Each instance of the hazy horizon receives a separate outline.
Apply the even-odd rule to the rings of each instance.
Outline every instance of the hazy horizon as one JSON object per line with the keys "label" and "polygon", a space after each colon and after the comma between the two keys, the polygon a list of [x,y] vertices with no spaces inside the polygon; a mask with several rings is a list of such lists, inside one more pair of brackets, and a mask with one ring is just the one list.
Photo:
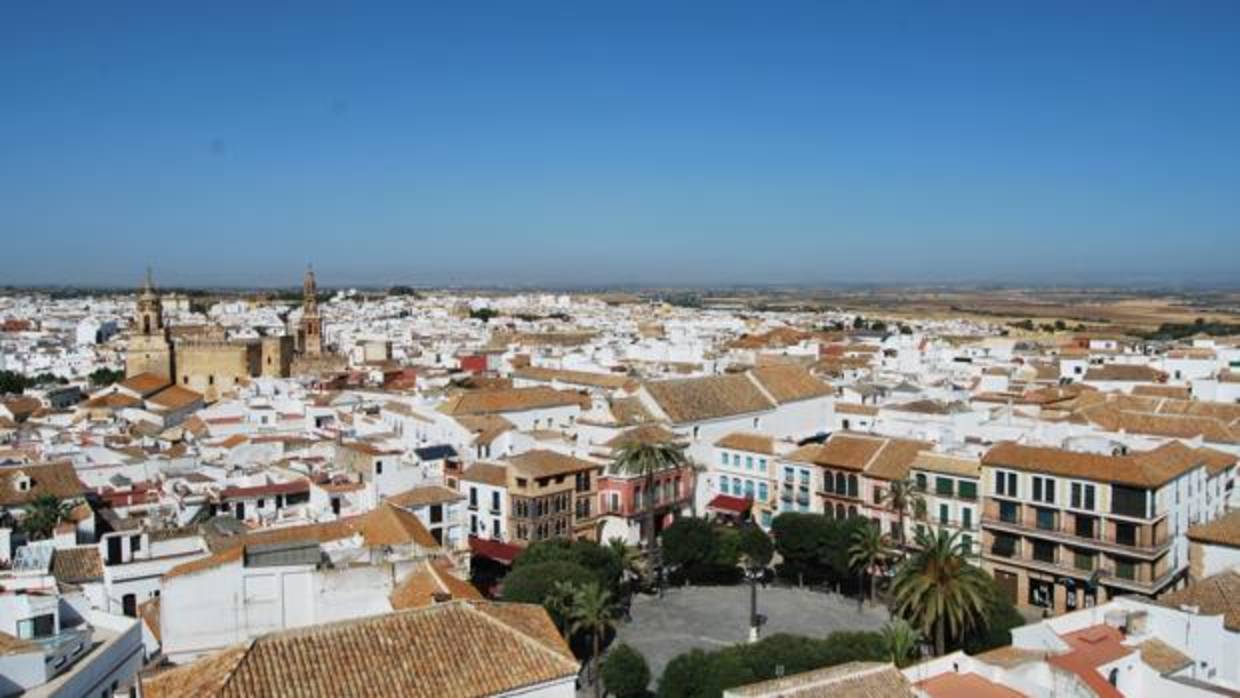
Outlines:
{"label": "hazy horizon", "polygon": [[1240,61],[1240,5],[1233,3],[787,3],[773,7],[731,3],[535,4],[433,7],[303,4],[293,13],[243,5],[172,9],[160,4],[9,7],[1,31],[6,108],[0,114],[0,230],[4,230],[0,285],[126,286],[139,284],[147,264],[164,287],[284,287],[296,285],[309,261],[325,286],[597,286],[892,285],[1227,286],[1240,259],[1240,91],[1234,88]]}

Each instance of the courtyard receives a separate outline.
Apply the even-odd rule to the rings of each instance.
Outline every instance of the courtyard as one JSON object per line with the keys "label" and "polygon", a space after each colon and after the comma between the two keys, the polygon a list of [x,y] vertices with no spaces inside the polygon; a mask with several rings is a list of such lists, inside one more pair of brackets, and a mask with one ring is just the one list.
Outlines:
{"label": "courtyard", "polygon": [[[645,655],[656,682],[665,667],[675,656],[695,648],[711,650],[746,641],[748,637],[750,592],[748,585],[679,588],[666,590],[664,597],[640,596],[634,598],[631,609],[632,621],[619,623],[617,642],[627,643]],[[856,600],[838,595],[804,589],[771,586],[758,591],[758,611],[767,618],[761,637],[784,633],[822,638],[836,631],[870,631],[880,629],[889,617],[885,608],[868,606],[860,612]]]}

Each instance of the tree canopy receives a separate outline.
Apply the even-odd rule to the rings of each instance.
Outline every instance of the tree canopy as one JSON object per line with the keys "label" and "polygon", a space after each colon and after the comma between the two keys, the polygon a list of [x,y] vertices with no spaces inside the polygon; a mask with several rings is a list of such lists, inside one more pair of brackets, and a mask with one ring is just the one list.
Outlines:
{"label": "tree canopy", "polygon": [[650,669],[643,655],[628,644],[621,644],[611,649],[602,666],[602,681],[608,692],[619,698],[641,698],[647,694],[647,690],[652,678]]}

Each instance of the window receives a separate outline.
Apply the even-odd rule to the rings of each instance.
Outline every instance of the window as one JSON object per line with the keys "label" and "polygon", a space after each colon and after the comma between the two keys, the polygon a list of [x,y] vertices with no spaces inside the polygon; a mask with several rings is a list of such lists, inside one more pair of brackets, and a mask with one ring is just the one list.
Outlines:
{"label": "window", "polygon": [[763,501],[767,501],[769,494],[768,486],[766,482],[760,482],[758,488],[759,499]]}
{"label": "window", "polygon": [[972,537],[966,533],[960,536],[960,547],[968,554],[974,553]]}
{"label": "window", "polygon": [[1032,486],[1033,490],[1032,499],[1035,501],[1052,504],[1055,502],[1055,486],[1056,484],[1054,479],[1040,476],[1033,476],[1032,481]]}
{"label": "window", "polygon": [[848,492],[848,496],[857,498],[859,490],[859,482],[856,475],[849,475],[847,480]]}
{"label": "window", "polygon": [[1056,511],[1039,507],[1036,511],[1036,525],[1038,529],[1050,531],[1056,530]]}
{"label": "window", "polygon": [[992,553],[998,556],[1011,558],[1017,554],[1018,548],[1018,541],[1016,537],[1008,534],[996,534],[993,540],[992,547]]}
{"label": "window", "polygon": [[729,478],[726,476],[721,476],[719,489],[722,494],[729,494]]}
{"label": "window", "polygon": [[925,492],[927,489],[927,476],[922,473],[918,473],[915,477],[915,486],[918,491]]}
{"label": "window", "polygon": [[949,507],[947,504],[940,504],[939,511],[939,521],[941,525],[948,525],[950,520]]}
{"label": "window", "polygon": [[1079,537],[1092,539],[1096,537],[1097,530],[1096,523],[1096,519],[1092,517],[1082,516],[1079,515],[1075,517],[1075,524],[1074,529],[1075,535]]}
{"label": "window", "polygon": [[492,519],[492,538],[497,539],[501,538],[500,529],[500,521],[497,519]]}
{"label": "window", "polygon": [[1115,562],[1115,576],[1121,579],[1132,580],[1136,580],[1136,565],[1130,560],[1117,558]]}
{"label": "window", "polygon": [[501,508],[501,496],[499,492],[493,490],[491,500],[491,511],[498,513]]}
{"label": "window", "polygon": [[721,452],[720,457],[722,465],[728,465],[729,461],[728,454],[725,452]]}
{"label": "window", "polygon": [[1143,518],[1148,518],[1146,502],[1147,489],[1131,487],[1120,485],[1112,485],[1112,503],[1111,510],[1113,514]]}
{"label": "window", "polygon": [[1077,570],[1086,571],[1093,571],[1095,567],[1095,556],[1087,551],[1077,550],[1074,553],[1074,566]]}
{"label": "window", "polygon": [[1045,541],[1033,541],[1033,558],[1035,561],[1052,564],[1056,564],[1055,548],[1055,544]]}
{"label": "window", "polygon": [[1137,543],[1137,538],[1136,525],[1129,523],[1116,523],[1115,532],[1116,532],[1115,541],[1119,545],[1135,546]]}
{"label": "window", "polygon": [[752,456],[745,456],[745,466],[747,470],[752,470],[754,463]]}
{"label": "window", "polygon": [[749,499],[752,499],[754,496],[754,482],[751,480],[746,480],[744,483],[744,496]]}
{"label": "window", "polygon": [[997,495],[1015,498],[1018,497],[1018,486],[1016,473],[996,471],[995,492]]}
{"label": "window", "polygon": [[1013,524],[1019,523],[1019,505],[1012,502],[999,502],[999,517],[1001,522]]}
{"label": "window", "polygon": [[762,471],[766,472],[768,465],[768,460],[765,458],[760,458],[759,461],[759,467]]}
{"label": "window", "polygon": [[977,484],[971,481],[961,480],[957,484],[957,496],[962,499],[971,500],[977,500]]}
{"label": "window", "polygon": [[935,493],[942,496],[952,496],[953,492],[953,482],[950,478],[936,477],[935,482]]}
{"label": "window", "polygon": [[961,527],[967,529],[971,529],[973,526],[972,522],[973,510],[967,507],[961,507]]}
{"label": "window", "polygon": [[45,614],[28,619],[19,621],[17,625],[19,639],[33,639],[53,636],[54,632],[55,618],[54,614]]}
{"label": "window", "polygon": [[383,472],[383,465],[382,461],[375,460],[375,474],[380,476]]}
{"label": "window", "polygon": [[1072,508],[1092,511],[1095,507],[1095,486],[1091,484],[1076,483],[1072,483],[1071,488],[1071,499],[1070,503]]}
{"label": "window", "polygon": [[[131,552],[136,552],[142,550],[142,539],[141,535],[132,535],[130,538],[130,544]],[[262,500],[259,500],[260,504],[259,505],[261,508],[262,504]]]}
{"label": "window", "polygon": [[476,535],[478,531],[478,516],[471,514],[470,519],[470,529],[471,535]]}

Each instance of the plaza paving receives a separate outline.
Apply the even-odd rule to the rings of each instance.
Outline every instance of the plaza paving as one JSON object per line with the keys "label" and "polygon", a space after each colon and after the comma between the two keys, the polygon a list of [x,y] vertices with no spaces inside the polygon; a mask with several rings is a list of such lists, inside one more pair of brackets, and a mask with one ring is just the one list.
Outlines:
{"label": "plaza paving", "polygon": [[[692,587],[667,590],[663,599],[645,596],[636,597],[631,605],[632,621],[619,624],[617,642],[625,642],[636,648],[646,657],[656,681],[672,658],[695,647],[710,650],[745,641],[748,636],[749,588],[746,584],[732,587]],[[762,632],[763,637],[781,632],[822,638],[838,630],[877,630],[887,621],[887,609],[867,607],[864,612],[859,612],[856,600],[832,594],[793,588],[759,587],[758,611],[768,618]]]}

